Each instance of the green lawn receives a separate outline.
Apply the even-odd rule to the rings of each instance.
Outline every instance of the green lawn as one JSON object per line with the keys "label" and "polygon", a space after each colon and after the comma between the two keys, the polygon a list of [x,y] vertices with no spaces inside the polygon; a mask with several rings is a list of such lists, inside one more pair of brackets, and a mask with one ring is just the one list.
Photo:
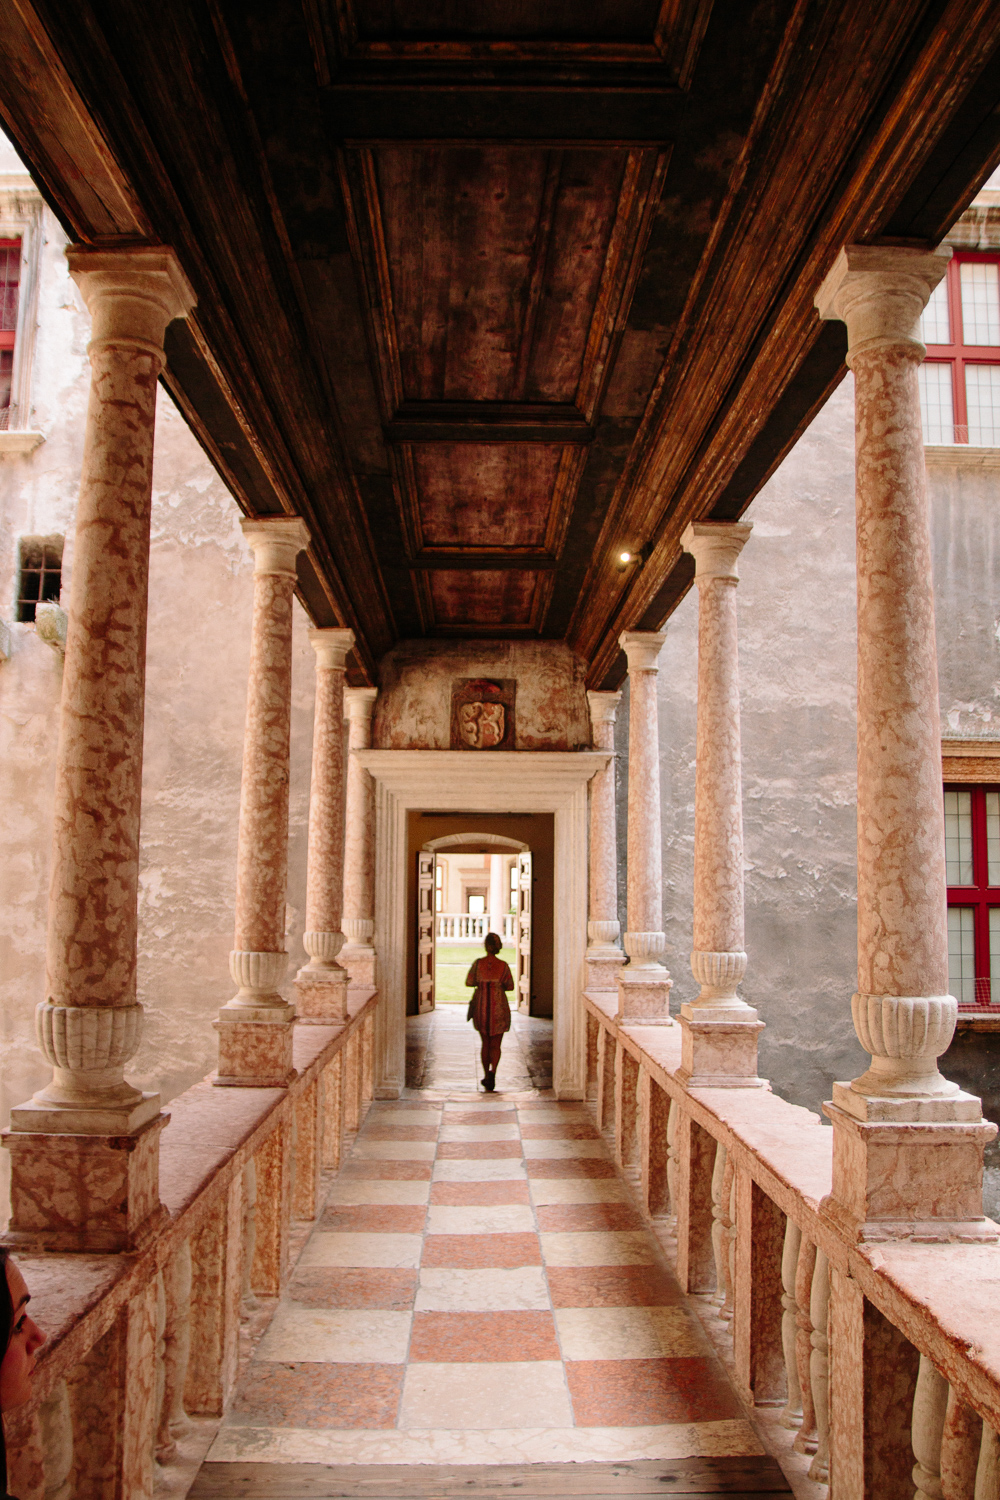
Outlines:
{"label": "green lawn", "polygon": [[[468,1004],[473,991],[464,984],[467,973],[476,958],[485,954],[481,944],[458,945],[440,944],[436,947],[435,964],[435,998],[437,1004]],[[499,957],[509,965],[513,974],[515,953],[512,947],[508,946],[501,949]]]}

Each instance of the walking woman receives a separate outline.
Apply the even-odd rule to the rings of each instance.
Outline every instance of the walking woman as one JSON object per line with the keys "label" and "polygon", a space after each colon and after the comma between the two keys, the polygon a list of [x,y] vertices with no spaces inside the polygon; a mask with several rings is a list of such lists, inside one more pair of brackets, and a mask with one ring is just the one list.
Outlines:
{"label": "walking woman", "polygon": [[487,957],[477,959],[470,968],[466,980],[466,986],[475,987],[467,1016],[481,1036],[481,1053],[484,1072],[484,1087],[487,1092],[494,1092],[496,1070],[500,1059],[503,1036],[511,1027],[511,1013],[506,993],[513,989],[514,983],[509,966],[497,956],[503,941],[497,934],[491,932],[483,939]]}

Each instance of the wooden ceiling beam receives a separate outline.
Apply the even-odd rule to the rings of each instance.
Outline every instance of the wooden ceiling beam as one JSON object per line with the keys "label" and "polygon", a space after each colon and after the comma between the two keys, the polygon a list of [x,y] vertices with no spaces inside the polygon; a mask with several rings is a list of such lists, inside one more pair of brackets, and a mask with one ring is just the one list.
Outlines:
{"label": "wooden ceiling beam", "polygon": [[528,443],[586,445],[593,441],[596,431],[575,405],[556,403],[504,402],[412,402],[403,403],[385,428],[386,439],[395,443],[462,442],[487,443]]}

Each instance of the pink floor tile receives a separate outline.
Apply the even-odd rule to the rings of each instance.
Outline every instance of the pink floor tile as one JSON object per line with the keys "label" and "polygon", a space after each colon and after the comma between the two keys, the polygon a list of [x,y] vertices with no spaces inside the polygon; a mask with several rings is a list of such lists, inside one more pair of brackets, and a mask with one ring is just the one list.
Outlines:
{"label": "pink floor tile", "polygon": [[360,1134],[360,1138],[366,1140],[409,1141],[435,1141],[438,1134],[438,1127],[434,1125],[415,1124],[411,1125],[381,1125],[375,1123],[370,1126],[366,1125]]}
{"label": "pink floor tile", "polygon": [[463,1142],[441,1141],[438,1150],[438,1159],[468,1160],[521,1158],[522,1153],[520,1141],[487,1141]]}
{"label": "pink floor tile", "polygon": [[411,1362],[512,1362],[534,1360],[552,1361],[560,1358],[553,1317],[550,1312],[512,1312],[487,1313],[441,1312],[419,1312],[414,1314],[409,1357]]}
{"label": "pink floor tile", "polygon": [[303,1267],[295,1272],[287,1290],[287,1297],[297,1305],[319,1309],[373,1309],[391,1311],[407,1311],[412,1308],[417,1288],[418,1272],[414,1269],[319,1267]]}
{"label": "pink floor tile", "polygon": [[453,1206],[488,1206],[512,1204],[522,1205],[530,1203],[527,1181],[498,1181],[462,1182],[432,1181],[429,1200],[432,1205]]}
{"label": "pink floor tile", "polygon": [[540,1205],[536,1212],[540,1231],[597,1231],[640,1230],[646,1227],[643,1219],[631,1205],[626,1203]]}
{"label": "pink floor tile", "polygon": [[357,1428],[386,1429],[395,1425],[405,1368],[403,1364],[377,1365],[310,1363],[281,1364],[253,1361],[242,1380],[226,1419],[226,1427],[252,1426],[320,1429]]}
{"label": "pink floor tile", "polygon": [[678,1304],[683,1300],[679,1285],[672,1275],[656,1266],[626,1266],[596,1267],[548,1267],[546,1273],[552,1304],[557,1307],[666,1306]]}
{"label": "pink floor tile", "polygon": [[602,1138],[596,1128],[585,1121],[564,1125],[558,1124],[521,1124],[521,1135],[523,1140],[593,1140]]}
{"label": "pink floor tile", "polygon": [[487,1268],[513,1268],[521,1266],[541,1264],[541,1251],[537,1233],[491,1233],[487,1234],[434,1234],[426,1236],[421,1263],[422,1267]]}
{"label": "pink floor tile", "polygon": [[359,1179],[378,1180],[408,1180],[431,1181],[433,1164],[427,1161],[360,1159],[347,1161],[341,1171],[341,1177],[353,1180]]}
{"label": "pink floor tile", "polygon": [[381,1232],[392,1233],[422,1233],[425,1227],[426,1209],[421,1205],[329,1205],[324,1211],[317,1227],[325,1231]]}
{"label": "pink floor tile", "polygon": [[552,1159],[540,1158],[529,1158],[525,1161],[529,1178],[541,1179],[598,1178],[612,1178],[617,1175],[613,1164],[609,1161],[593,1158],[569,1158]]}
{"label": "pink floor tile", "polygon": [[745,1415],[719,1364],[711,1357],[574,1361],[565,1365],[576,1425],[623,1427],[728,1420]]}

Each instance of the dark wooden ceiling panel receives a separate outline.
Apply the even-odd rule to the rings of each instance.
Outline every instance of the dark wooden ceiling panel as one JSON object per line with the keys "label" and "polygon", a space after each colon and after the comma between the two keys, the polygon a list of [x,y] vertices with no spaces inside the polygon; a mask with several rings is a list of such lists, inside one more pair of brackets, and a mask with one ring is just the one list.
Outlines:
{"label": "dark wooden ceiling panel", "polygon": [[440,570],[430,574],[429,583],[435,627],[476,632],[514,629],[524,632],[532,628],[532,610],[538,584],[543,575],[519,570]]}
{"label": "dark wooden ceiling panel", "polygon": [[545,545],[563,449],[539,444],[503,444],[444,443],[412,445],[420,539],[424,548],[541,548]]}
{"label": "dark wooden ceiling panel", "polygon": [[548,42],[558,38],[653,42],[662,0],[589,0],[585,7],[577,0],[355,0],[351,7],[359,36],[365,39],[467,38],[528,39]]}

